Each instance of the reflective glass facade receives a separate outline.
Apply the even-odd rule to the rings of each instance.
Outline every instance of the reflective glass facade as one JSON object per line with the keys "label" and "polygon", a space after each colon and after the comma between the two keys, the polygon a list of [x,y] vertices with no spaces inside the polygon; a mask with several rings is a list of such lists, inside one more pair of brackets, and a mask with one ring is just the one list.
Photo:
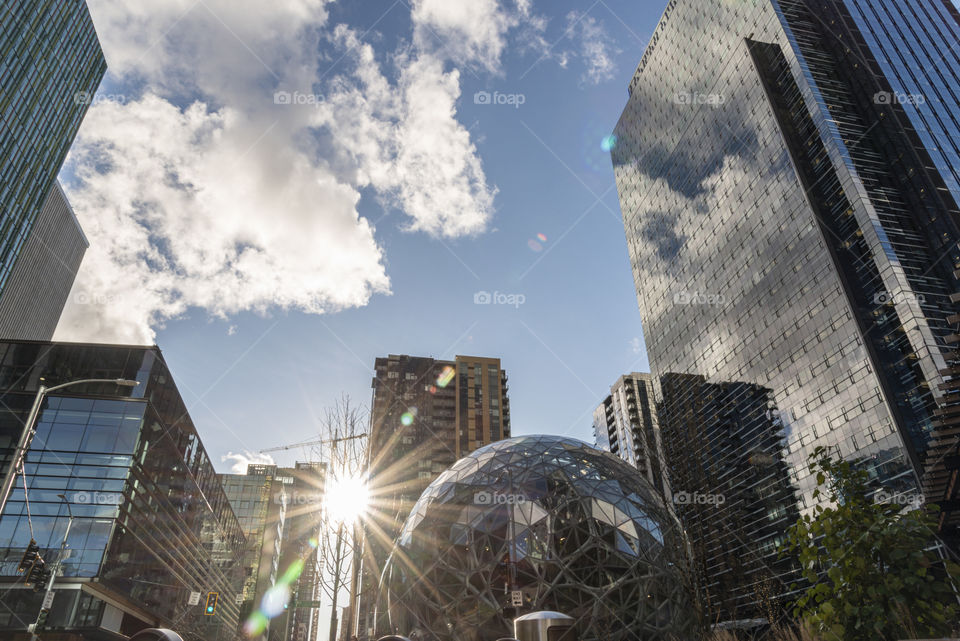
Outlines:
{"label": "reflective glass facade", "polygon": [[[68,387],[45,399],[24,468],[34,532],[44,558],[53,563],[68,519],[67,505],[57,495],[64,494],[75,518],[68,540],[70,551],[46,627],[64,634],[63,640],[102,636],[106,630],[125,634],[160,623],[178,630],[187,640],[234,640],[239,620],[238,594],[242,589],[244,536],[158,348],[30,342],[4,342],[0,344],[0,445],[5,469],[42,376],[48,386],[83,378],[126,378],[141,381],[133,390],[110,384],[87,384]],[[0,520],[0,581],[6,582],[0,616],[0,634],[9,635],[21,630],[36,616],[43,596],[23,587],[16,567],[31,536],[21,476]],[[187,605],[192,591],[220,593],[217,616],[203,617],[201,605]]]}
{"label": "reflective glass facade", "polygon": [[[798,511],[811,509],[813,484],[805,465],[812,450],[821,445],[861,462],[879,484],[901,491],[918,489],[944,395],[941,387],[955,305],[949,294],[958,291],[958,210],[947,181],[903,105],[877,96],[892,87],[846,4],[839,0],[759,0],[755,2],[671,0],[634,74],[612,154],[630,256],[656,389],[663,441],[681,438],[664,424],[663,414],[683,415],[685,394],[672,397],[662,390],[665,374],[696,376],[711,386],[717,407],[735,408],[761,388],[782,432],[783,481],[796,493]],[[741,619],[761,614],[763,597],[722,606],[725,617]],[[744,554],[763,560],[768,537],[756,538],[748,526],[740,532]],[[711,460],[711,444],[695,441],[673,451],[689,461]],[[723,415],[706,412],[700,432],[722,435]],[[931,106],[939,118],[959,119],[956,99]],[[899,32],[918,56],[924,31]],[[706,566],[722,564],[723,549],[706,547]],[[893,2],[848,3],[890,13]],[[917,79],[926,73],[923,64],[904,62]],[[926,18],[925,31],[955,29]],[[673,481],[679,462],[667,460],[666,476]],[[942,149],[957,142],[955,130],[947,130]],[[930,2],[908,3],[915,18]],[[886,17],[889,34],[897,30]]]}
{"label": "reflective glass facade", "polygon": [[0,10],[0,166],[0,292],[4,287],[22,246],[31,230],[43,202],[50,191],[82,119],[106,69],[106,63],[85,2],[81,0],[20,0],[4,4]]}
{"label": "reflective glass facade", "polygon": [[[384,575],[383,597],[378,615],[377,636],[393,631],[415,638],[443,641],[491,641],[512,635],[512,618],[535,611],[554,610],[572,616],[583,641],[669,640],[690,638],[696,618],[687,594],[685,553],[680,525],[658,492],[634,468],[618,458],[573,439],[554,436],[524,436],[503,440],[481,448],[460,460],[430,484],[410,513]],[[520,594],[522,605],[512,605],[515,592]]]}

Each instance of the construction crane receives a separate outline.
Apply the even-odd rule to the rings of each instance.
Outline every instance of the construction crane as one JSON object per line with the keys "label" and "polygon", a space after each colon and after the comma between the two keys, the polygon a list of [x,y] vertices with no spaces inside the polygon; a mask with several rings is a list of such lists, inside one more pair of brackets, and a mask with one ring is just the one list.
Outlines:
{"label": "construction crane", "polygon": [[266,453],[287,450],[296,448],[335,443],[366,437],[367,433],[362,433],[360,434],[337,438],[317,440],[303,442],[282,446],[260,450],[259,453]]}

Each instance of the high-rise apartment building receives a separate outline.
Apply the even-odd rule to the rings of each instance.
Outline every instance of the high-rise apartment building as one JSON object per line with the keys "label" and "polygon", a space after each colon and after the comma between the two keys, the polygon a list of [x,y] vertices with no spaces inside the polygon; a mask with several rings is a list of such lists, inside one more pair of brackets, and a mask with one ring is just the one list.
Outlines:
{"label": "high-rise apartment building", "polygon": [[610,394],[593,413],[593,425],[595,441],[598,448],[609,451],[625,460],[638,469],[656,489],[663,492],[663,480],[661,466],[662,456],[652,381],[649,374],[635,372],[620,377],[610,389]]}
{"label": "high-rise apartment building", "polygon": [[76,0],[22,0],[3,5],[0,16],[0,123],[2,130],[0,137],[0,293],[4,290],[18,257],[37,219],[44,202],[54,189],[56,177],[106,68],[106,62],[85,2]]}
{"label": "high-rise apartment building", "polygon": [[[670,0],[630,83],[628,102],[615,130],[616,144],[612,153],[628,245],[654,381],[673,371],[701,377],[710,385],[756,386],[765,391],[783,426],[785,462],[802,511],[812,508],[815,482],[807,470],[808,457],[818,445],[860,462],[887,491],[918,492],[926,467],[957,464],[939,453],[957,442],[943,431],[950,374],[942,374],[952,358],[960,273],[960,218],[954,185],[960,115],[957,11],[946,1],[775,0],[735,3],[712,0]],[[690,442],[682,455],[694,460],[710,456],[706,443]],[[740,603],[730,617],[752,616],[749,606]],[[948,540],[957,531],[948,519],[941,534]]]}
{"label": "high-rise apartment building", "polygon": [[17,258],[5,286],[0,294],[0,338],[11,340],[51,340],[53,336],[88,244],[85,236],[59,183],[55,181]]}
{"label": "high-rise apartment building", "polygon": [[[37,430],[25,458],[24,475],[19,478],[0,519],[0,581],[4,595],[0,616],[0,637],[14,641],[30,639],[25,627],[37,617],[44,595],[26,587],[17,567],[31,538],[36,539],[43,559],[53,565],[71,513],[74,519],[67,541],[69,552],[55,587],[53,604],[41,635],[68,641],[120,638],[152,626],[176,629],[187,641],[233,641],[236,637],[243,583],[244,534],[158,347],[38,342],[0,342],[0,470],[5,472],[40,384],[51,386],[87,378],[139,380],[137,388],[120,387],[114,383],[88,383],[69,386],[46,395],[36,425]],[[219,594],[215,615],[204,615],[204,602],[211,591]],[[192,593],[201,593],[203,600],[191,604]]]}
{"label": "high-rise apartment building", "polygon": [[510,413],[507,378],[499,359],[457,355],[453,361],[403,355],[376,358],[369,442],[371,492],[373,505],[367,522],[356,626],[362,631],[370,628],[381,571],[404,521],[413,505],[430,482],[460,458],[480,447],[510,436]]}

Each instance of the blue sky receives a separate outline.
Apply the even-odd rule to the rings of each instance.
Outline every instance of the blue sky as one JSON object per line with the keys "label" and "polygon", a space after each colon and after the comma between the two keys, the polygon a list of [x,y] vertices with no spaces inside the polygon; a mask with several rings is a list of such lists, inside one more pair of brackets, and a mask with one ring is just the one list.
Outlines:
{"label": "blue sky", "polygon": [[[648,369],[610,159],[600,146],[626,103],[626,86],[663,8],[661,1],[473,3],[380,1],[341,3],[277,2],[269,15],[243,14],[245,2],[171,0],[150,8],[93,0],[89,3],[110,67],[63,173],[67,190],[92,243],[57,339],[156,343],[161,347],[211,456],[222,472],[259,449],[309,439],[318,432],[317,418],[343,393],[367,405],[374,358],[395,352],[451,359],[456,353],[500,357],[510,378],[513,433],[563,433],[591,441],[591,413],[620,374]],[[277,105],[278,91],[317,104]],[[475,304],[478,292],[497,294],[494,304]],[[275,459],[286,464],[304,453],[293,450]]]}

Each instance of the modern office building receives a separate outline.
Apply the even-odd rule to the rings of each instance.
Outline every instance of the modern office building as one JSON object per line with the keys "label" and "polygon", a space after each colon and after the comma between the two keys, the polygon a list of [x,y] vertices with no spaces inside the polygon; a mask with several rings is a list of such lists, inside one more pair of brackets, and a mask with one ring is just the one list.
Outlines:
{"label": "modern office building", "polygon": [[285,485],[289,500],[284,528],[285,532],[280,564],[285,574],[293,566],[302,568],[290,584],[290,605],[285,616],[285,641],[311,641],[316,638],[320,628],[319,607],[307,607],[302,604],[318,602],[321,598],[320,574],[321,566],[318,544],[321,534],[320,510],[328,471],[327,463],[307,462],[296,462],[294,468],[278,468],[278,477]]}
{"label": "modern office building", "polygon": [[652,381],[649,374],[635,372],[620,377],[610,389],[610,394],[593,413],[593,425],[595,441],[598,448],[611,452],[637,468],[657,491],[664,492],[661,465],[662,456]]}
{"label": "modern office building", "polygon": [[[221,474],[220,478],[224,491],[245,535],[243,599],[239,617],[242,627],[261,603],[266,592],[275,585],[279,574],[287,503],[289,499],[281,480],[277,478],[277,469],[276,465],[249,464],[246,474]],[[280,625],[270,625],[271,621],[266,619],[263,631],[251,638],[267,641],[284,641],[284,631]]]}
{"label": "modern office building", "polygon": [[[812,507],[815,482],[807,470],[808,456],[819,445],[862,463],[878,483],[893,491],[919,491],[926,468],[958,464],[938,454],[957,439],[949,430],[949,362],[959,302],[960,228],[954,175],[960,118],[957,10],[944,0],[903,3],[890,0],[763,0],[731,3],[718,0],[670,0],[630,83],[628,103],[616,127],[612,153],[627,240],[654,381],[673,371],[701,377],[711,385],[732,381],[765,389],[783,425],[786,444],[783,456],[804,512]],[[707,455],[705,447],[694,441],[685,454],[693,460]],[[949,519],[941,536],[950,539]],[[931,459],[931,442],[940,449]]]}
{"label": "modern office building", "polygon": [[507,378],[499,359],[457,355],[453,361],[403,355],[391,355],[375,361],[369,447],[372,508],[367,520],[360,593],[355,624],[361,632],[369,629],[380,576],[386,559],[410,509],[430,482],[457,460],[480,447],[510,436],[510,413]]}
{"label": "modern office building", "polygon": [[0,116],[3,125],[0,140],[0,293],[4,289],[45,201],[54,189],[56,177],[94,94],[106,70],[106,63],[85,2],[76,0],[21,0],[5,4],[0,14]]}
{"label": "modern office building", "polygon": [[48,340],[52,338],[88,244],[87,240],[59,183],[54,181],[31,231],[18,255],[5,287],[0,294],[0,338],[8,340]]}
{"label": "modern office building", "polygon": [[311,641],[319,628],[319,608],[304,605],[320,600],[318,543],[320,536],[320,511],[323,501],[327,467],[325,463],[298,463],[292,469],[260,464],[249,464],[246,474],[221,474],[221,482],[246,536],[247,546],[243,563],[245,575],[240,619],[242,631],[236,631],[241,637],[266,641]]}
{"label": "modern office building", "polygon": [[[45,560],[54,564],[70,513],[75,517],[69,533],[68,549],[44,631],[62,641],[117,639],[147,627],[169,627],[190,641],[233,641],[236,636],[242,590],[243,532],[158,347],[25,342],[0,342],[0,468],[5,472],[40,383],[51,386],[83,379],[134,379],[140,384],[132,389],[112,383],[88,383],[69,386],[46,396],[36,425],[37,431],[25,459],[25,474],[19,478],[0,519],[0,576],[5,606],[0,613],[0,637],[14,641],[30,638],[25,627],[37,617],[43,596],[26,587],[16,568],[32,536]],[[211,591],[219,595],[215,615],[204,615],[206,597]],[[203,598],[191,605],[193,593]]]}

